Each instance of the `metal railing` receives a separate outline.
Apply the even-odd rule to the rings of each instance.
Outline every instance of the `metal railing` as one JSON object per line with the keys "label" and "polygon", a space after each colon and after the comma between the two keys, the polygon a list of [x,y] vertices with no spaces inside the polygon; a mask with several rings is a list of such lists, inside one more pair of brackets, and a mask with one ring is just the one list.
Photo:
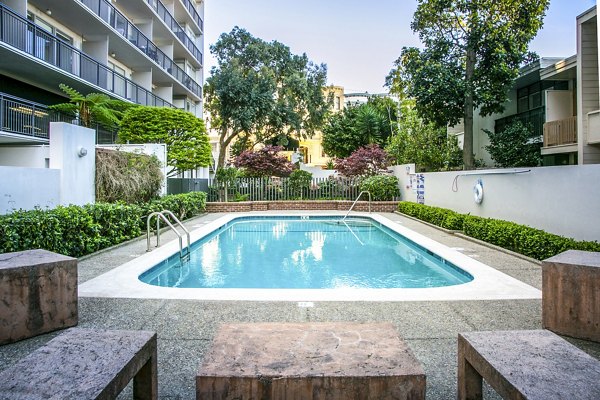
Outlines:
{"label": "metal railing", "polygon": [[192,17],[202,32],[204,31],[203,26],[203,21],[196,9],[195,5],[189,0],[181,0]]}
{"label": "metal railing", "polygon": [[107,0],[79,0],[83,4],[126,39],[162,68],[176,79],[197,96],[202,97],[201,86],[197,83],[180,67],[160,49]]}
{"label": "metal railing", "polygon": [[203,62],[203,55],[181,25],[176,21],[160,0],[145,0],[148,4],[159,16],[163,21],[175,35],[184,45],[201,65]]}
{"label": "metal railing", "polygon": [[543,126],[543,147],[550,147],[568,144],[577,144],[577,117],[572,115],[572,117],[564,119],[546,122]]}
{"label": "metal railing", "polygon": [[172,104],[139,86],[129,79],[97,61],[74,47],[20,16],[0,3],[0,41],[29,54],[36,58],[95,85],[138,104],[157,106],[167,106],[174,107]]}
{"label": "metal railing", "polygon": [[347,212],[341,220],[344,223],[349,214],[352,210],[363,194],[368,194],[368,209],[370,214],[371,212],[371,195],[369,191],[361,191]]}
{"label": "metal railing", "polygon": [[[150,224],[151,218],[156,217],[156,235],[157,243],[155,247],[160,247],[160,222],[161,220],[166,223],[169,228],[175,232],[179,240],[180,258],[183,260],[189,260],[190,254],[190,249],[191,241],[189,232],[177,217],[169,210],[165,210],[151,213],[147,218],[147,252],[152,251],[151,246],[151,226]],[[183,253],[183,236],[169,220],[167,216],[173,219],[174,222],[185,232],[187,239],[187,253]]]}
{"label": "metal railing", "polygon": [[208,201],[238,201],[243,200],[252,201],[303,200],[354,200],[360,191],[358,179],[345,177],[315,178],[307,185],[300,187],[292,184],[289,178],[264,177],[256,178],[245,178],[238,178],[233,182],[220,182],[215,179],[209,188]]}
{"label": "metal railing", "polygon": [[[39,139],[49,140],[50,126],[50,122],[64,122],[77,124],[80,122],[72,116],[67,115],[51,110],[45,105],[34,102],[4,93],[0,93],[0,131],[17,134]],[[111,144],[116,142],[117,134],[116,129],[111,129],[99,124],[95,124],[90,128],[96,130],[96,144]]]}

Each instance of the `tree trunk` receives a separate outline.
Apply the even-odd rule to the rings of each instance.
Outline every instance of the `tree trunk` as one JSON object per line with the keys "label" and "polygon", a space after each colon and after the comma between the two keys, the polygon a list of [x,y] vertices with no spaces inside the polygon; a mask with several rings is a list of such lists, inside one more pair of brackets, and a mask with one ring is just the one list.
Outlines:
{"label": "tree trunk", "polygon": [[225,163],[225,157],[227,149],[232,140],[236,135],[231,134],[228,138],[226,130],[225,132],[221,132],[219,139],[219,152],[218,156],[216,169],[218,169],[224,167]]}
{"label": "tree trunk", "polygon": [[473,138],[474,134],[473,129],[473,122],[474,104],[472,84],[476,60],[476,55],[474,50],[471,46],[467,47],[466,62],[466,71],[465,78],[467,89],[465,94],[464,107],[464,118],[463,155],[463,168],[466,170],[474,169]]}

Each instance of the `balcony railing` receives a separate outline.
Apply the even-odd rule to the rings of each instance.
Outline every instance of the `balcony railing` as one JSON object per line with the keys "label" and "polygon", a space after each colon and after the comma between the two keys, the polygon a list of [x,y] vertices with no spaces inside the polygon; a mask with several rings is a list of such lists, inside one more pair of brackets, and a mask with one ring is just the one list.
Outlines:
{"label": "balcony railing", "polygon": [[547,122],[543,126],[543,147],[550,147],[577,143],[577,117],[574,116],[569,118]]}
{"label": "balcony railing", "polygon": [[[55,111],[49,110],[47,106],[0,92],[0,131],[27,136],[32,138],[45,140],[49,140],[49,132],[50,122],[65,122],[78,124],[78,122],[74,117],[59,113]],[[96,142],[99,144],[115,143],[117,134],[116,129],[110,129],[96,123],[91,129],[96,130]]]}
{"label": "balcony railing", "polygon": [[183,3],[190,14],[193,18],[196,23],[199,27],[202,32],[203,32],[203,21],[198,13],[194,4],[189,0],[182,0]]}
{"label": "balcony railing", "polygon": [[203,56],[202,54],[193,41],[187,34],[183,28],[177,22],[166,8],[161,1],[153,0],[145,0],[150,6],[154,10],[170,29],[194,56],[201,65],[203,62]]}
{"label": "balcony railing", "polygon": [[89,9],[145,54],[149,58],[155,62],[197,96],[202,97],[201,88],[187,73],[165,54],[133,24],[107,0],[79,0]]}
{"label": "balcony railing", "polygon": [[59,69],[138,104],[157,106],[174,106],[151,92],[139,86],[127,78],[95,60],[71,45],[61,40],[29,21],[16,14],[0,3],[0,42],[3,42]]}

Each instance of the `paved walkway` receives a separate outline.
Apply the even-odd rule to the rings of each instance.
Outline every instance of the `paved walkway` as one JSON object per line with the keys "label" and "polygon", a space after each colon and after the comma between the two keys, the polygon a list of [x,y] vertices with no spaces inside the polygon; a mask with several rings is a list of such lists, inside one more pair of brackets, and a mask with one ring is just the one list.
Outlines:
{"label": "paved walkway", "polygon": [[[195,399],[195,377],[198,367],[220,323],[233,322],[296,322],[315,321],[392,322],[424,367],[427,377],[427,399],[456,399],[457,336],[459,332],[478,330],[541,329],[541,300],[469,301],[435,302],[320,302],[311,307],[303,307],[297,302],[219,302],[213,301],[88,298],[82,297],[79,306],[80,327],[155,330],[158,334],[158,370],[159,394],[161,399]],[[541,267],[537,264],[520,259],[444,232],[404,217],[392,214],[383,214],[411,229],[415,230],[537,288],[541,290]],[[80,282],[84,282],[145,252],[147,241],[141,239],[111,250],[98,253],[79,261]],[[0,347],[0,370],[9,366],[56,335],[53,333]],[[600,343],[570,340],[593,356],[600,359]],[[185,222],[188,227],[198,226],[223,214],[210,214]],[[164,237],[165,242],[173,237],[168,232]],[[498,398],[494,393],[488,393],[488,398]]]}

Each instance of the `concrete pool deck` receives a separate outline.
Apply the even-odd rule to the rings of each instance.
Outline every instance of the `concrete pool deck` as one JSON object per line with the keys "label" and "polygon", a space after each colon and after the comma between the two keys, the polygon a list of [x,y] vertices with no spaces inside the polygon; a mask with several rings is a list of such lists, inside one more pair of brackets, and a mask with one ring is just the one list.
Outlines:
{"label": "concrete pool deck", "polygon": [[[196,372],[219,326],[224,323],[255,322],[391,322],[422,364],[427,375],[427,399],[456,399],[457,333],[481,330],[541,329],[541,299],[374,302],[322,302],[304,303],[280,301],[221,301],[79,297],[79,327],[94,328],[152,330],[158,333],[158,374],[159,395],[161,399],[194,399]],[[492,249],[431,227],[400,215],[382,213],[391,219],[446,246],[457,249],[464,254],[536,288],[541,289],[541,269],[540,265]],[[79,282],[83,283],[145,253],[146,239],[139,239],[122,246],[94,254],[79,261]],[[52,333],[0,347],[0,370],[5,369],[58,334]],[[596,358],[600,359],[600,343],[569,340]],[[203,225],[225,214],[209,214],[186,222],[187,226]],[[164,243],[174,237],[169,233],[164,233]],[[491,392],[489,398],[499,398]]]}

